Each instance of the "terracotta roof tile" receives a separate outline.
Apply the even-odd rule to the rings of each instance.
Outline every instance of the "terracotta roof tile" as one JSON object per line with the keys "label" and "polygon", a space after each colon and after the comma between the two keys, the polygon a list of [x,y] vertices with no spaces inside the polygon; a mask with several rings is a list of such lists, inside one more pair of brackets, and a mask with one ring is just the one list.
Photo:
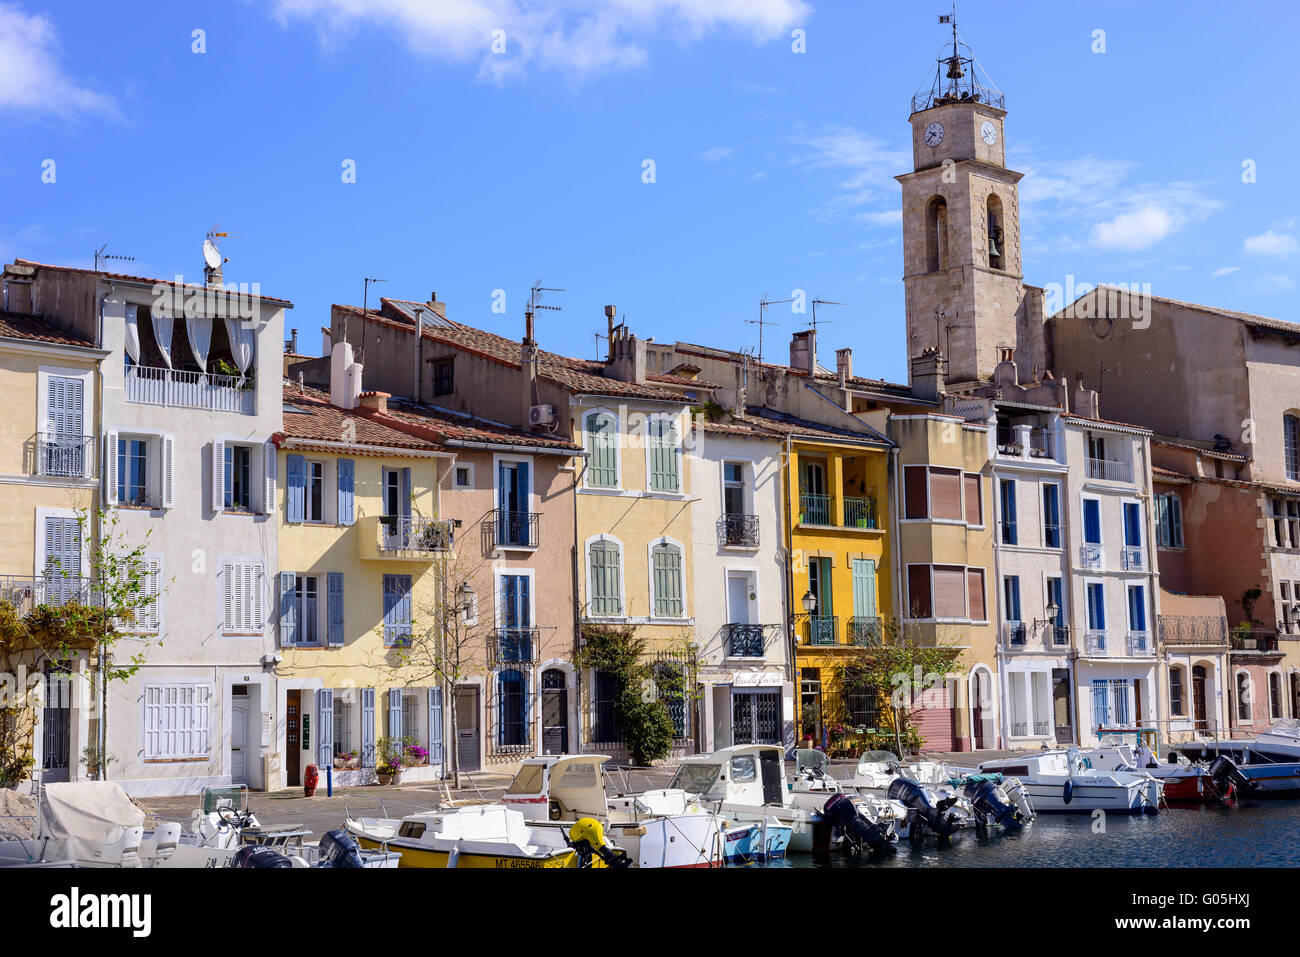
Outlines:
{"label": "terracotta roof tile", "polygon": [[0,337],[24,339],[84,347],[93,347],[93,341],[76,333],[59,329],[40,318],[30,315],[8,312],[0,312]]}
{"label": "terracotta roof tile", "polygon": [[464,442],[536,447],[540,450],[579,452],[581,448],[566,438],[544,435],[484,420],[438,407],[412,403],[407,400],[389,400],[386,418],[407,426],[436,431],[444,443],[453,444]]}
{"label": "terracotta roof tile", "polygon": [[286,386],[283,393],[285,408],[283,416],[283,434],[287,439],[309,443],[313,441],[336,443],[345,441],[358,446],[373,446],[424,451],[440,451],[442,446],[430,438],[417,436],[352,410],[344,410],[330,404],[328,395],[315,389]]}

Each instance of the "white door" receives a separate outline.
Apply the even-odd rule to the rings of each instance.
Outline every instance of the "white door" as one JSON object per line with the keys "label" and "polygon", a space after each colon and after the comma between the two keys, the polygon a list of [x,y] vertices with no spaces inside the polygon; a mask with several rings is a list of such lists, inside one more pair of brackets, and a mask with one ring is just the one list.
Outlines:
{"label": "white door", "polygon": [[233,784],[248,784],[247,765],[247,726],[248,704],[246,697],[232,697],[231,722],[231,775]]}
{"label": "white door", "polygon": [[750,607],[750,580],[748,575],[729,575],[727,582],[728,622],[736,624],[751,624]]}

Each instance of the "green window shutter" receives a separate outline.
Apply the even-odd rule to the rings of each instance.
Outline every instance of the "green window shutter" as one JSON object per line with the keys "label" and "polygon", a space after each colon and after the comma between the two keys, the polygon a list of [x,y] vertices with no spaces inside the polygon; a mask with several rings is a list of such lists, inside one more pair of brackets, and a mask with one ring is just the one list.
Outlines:
{"label": "green window shutter", "polygon": [[677,492],[680,488],[677,463],[677,431],[675,423],[665,419],[655,419],[650,424],[651,472],[651,490],[656,491]]}
{"label": "green window shutter", "polygon": [[616,433],[616,420],[606,413],[598,413],[589,416],[586,421],[587,443],[587,450],[589,454],[589,485],[597,487],[609,488],[617,486]]}
{"label": "green window shutter", "polygon": [[652,550],[655,593],[655,605],[654,612],[656,617],[681,617],[683,613],[682,584],[682,555],[680,549],[666,543],[657,545]]}
{"label": "green window shutter", "polygon": [[876,569],[874,561],[867,559],[854,559],[852,563],[852,577],[855,617],[877,617],[876,594]]}
{"label": "green window shutter", "polygon": [[615,617],[621,615],[622,611],[619,584],[619,547],[613,542],[595,542],[590,546],[589,555],[592,588],[591,605],[591,613],[596,616],[605,617]]}

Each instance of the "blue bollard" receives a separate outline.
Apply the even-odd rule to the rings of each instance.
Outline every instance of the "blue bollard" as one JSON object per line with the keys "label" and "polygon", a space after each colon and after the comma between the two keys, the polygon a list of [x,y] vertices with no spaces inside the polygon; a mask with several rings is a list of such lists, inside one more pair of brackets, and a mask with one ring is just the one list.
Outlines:
{"label": "blue bollard", "polygon": [[327,791],[327,797],[332,797],[332,762],[326,765]]}

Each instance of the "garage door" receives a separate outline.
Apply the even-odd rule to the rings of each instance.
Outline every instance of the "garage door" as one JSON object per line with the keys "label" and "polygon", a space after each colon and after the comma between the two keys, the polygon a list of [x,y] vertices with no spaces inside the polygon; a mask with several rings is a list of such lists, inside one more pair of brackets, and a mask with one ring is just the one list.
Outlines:
{"label": "garage door", "polygon": [[955,716],[955,709],[934,707],[914,710],[912,714],[912,718],[924,741],[923,748],[927,750],[940,751],[956,751]]}

